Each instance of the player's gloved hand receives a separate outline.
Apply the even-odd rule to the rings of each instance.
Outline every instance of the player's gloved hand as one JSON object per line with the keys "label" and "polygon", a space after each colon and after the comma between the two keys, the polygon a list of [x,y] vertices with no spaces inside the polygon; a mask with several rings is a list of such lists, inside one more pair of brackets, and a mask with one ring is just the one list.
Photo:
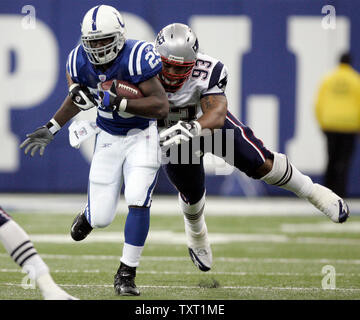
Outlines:
{"label": "player's gloved hand", "polygon": [[26,146],[24,153],[27,154],[31,149],[31,156],[34,156],[37,150],[39,150],[39,153],[41,157],[44,153],[45,148],[54,138],[54,136],[46,126],[44,126],[37,129],[32,133],[26,135],[27,139],[20,144],[20,148],[24,148]]}
{"label": "player's gloved hand", "polygon": [[119,96],[117,95],[116,88],[116,81],[113,81],[112,85],[109,90],[100,91],[99,94],[100,100],[103,107],[111,109],[113,111],[120,112],[124,112],[127,106],[127,100],[125,97]]}
{"label": "player's gloved hand", "polygon": [[93,108],[98,106],[98,103],[90,92],[88,88],[77,83],[75,83],[70,86],[69,91],[69,95],[73,102],[77,107],[83,111]]}
{"label": "player's gloved hand", "polygon": [[174,145],[178,145],[184,141],[187,142],[195,136],[200,135],[201,131],[201,124],[197,121],[186,122],[182,121],[178,121],[175,125],[165,130],[160,133],[160,146],[164,147],[168,146],[170,147]]}

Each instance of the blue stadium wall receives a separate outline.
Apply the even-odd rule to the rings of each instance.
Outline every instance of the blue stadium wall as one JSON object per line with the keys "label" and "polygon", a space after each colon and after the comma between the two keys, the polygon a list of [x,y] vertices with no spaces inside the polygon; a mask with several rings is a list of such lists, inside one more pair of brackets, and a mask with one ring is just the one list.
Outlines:
{"label": "blue stadium wall", "polygon": [[[360,19],[360,0],[334,1],[306,0],[223,0],[219,1],[203,0],[190,1],[184,0],[124,0],[102,2],[116,7],[123,13],[129,37],[151,41],[161,28],[172,22],[182,22],[190,25],[198,35],[201,50],[219,59],[228,66],[230,74],[227,92],[230,110],[253,129],[255,133],[270,149],[285,153],[300,170],[310,175],[314,181],[322,182],[326,161],[325,140],[314,119],[313,107],[318,84],[324,74],[334,68],[339,54],[349,48],[355,57],[355,68],[360,70]],[[92,145],[85,146],[79,150],[71,148],[68,142],[68,125],[60,131],[43,156],[27,157],[18,147],[28,133],[47,122],[57,110],[66,95],[65,65],[68,54],[79,41],[81,20],[86,11],[100,2],[96,1],[48,0],[34,0],[30,3],[16,0],[0,0],[0,32],[1,36],[0,61],[0,192],[86,192]],[[287,191],[267,186],[261,182],[252,180],[235,170],[219,175],[214,174],[214,166],[210,158],[207,162],[207,194],[243,196],[272,195],[291,195]],[[349,176],[349,196],[355,197],[360,196],[359,171],[360,155],[358,143]],[[161,170],[155,194],[176,193]]]}

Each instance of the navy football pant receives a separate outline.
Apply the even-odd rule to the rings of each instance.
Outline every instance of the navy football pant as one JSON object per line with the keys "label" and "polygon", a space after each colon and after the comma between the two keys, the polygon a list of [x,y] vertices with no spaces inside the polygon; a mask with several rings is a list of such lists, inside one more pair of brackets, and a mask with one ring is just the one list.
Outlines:
{"label": "navy football pant", "polygon": [[1,226],[10,220],[11,220],[11,218],[0,206],[0,226]]}
{"label": "navy football pant", "polygon": [[[262,141],[255,137],[251,129],[243,124],[229,112],[228,113],[223,128],[221,129],[222,149],[219,155],[217,151],[215,154],[223,158],[228,163],[252,178],[261,178],[256,176],[256,170],[264,163],[267,158],[272,158],[273,156],[271,152],[265,148]],[[193,204],[199,201],[202,197],[205,191],[205,176],[202,155],[198,164],[181,164],[179,155],[179,164],[170,163],[162,165],[170,181],[179,192],[182,198],[186,203]],[[233,143],[233,157],[226,156],[226,143]],[[232,135],[226,135],[226,130],[232,130]],[[212,154],[216,150],[213,145]],[[202,151],[204,146],[200,144]],[[191,143],[188,147],[191,148]],[[213,142],[217,140],[212,139]]]}

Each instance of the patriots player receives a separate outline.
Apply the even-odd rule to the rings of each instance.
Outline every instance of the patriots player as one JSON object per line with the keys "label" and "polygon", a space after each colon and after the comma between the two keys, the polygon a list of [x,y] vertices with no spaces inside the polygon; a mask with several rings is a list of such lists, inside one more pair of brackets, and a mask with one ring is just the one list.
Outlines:
{"label": "patriots player", "polygon": [[17,265],[18,264],[25,272],[27,272],[30,279],[35,281],[40,290],[42,295],[45,300],[78,300],[78,299],[70,295],[58,286],[54,281],[50,274],[49,269],[45,262],[42,259],[33,245],[29,236],[11,217],[4,209],[0,207],[0,241],[4,246],[6,250]]}
{"label": "patriots player", "polygon": [[[293,192],[299,197],[306,199],[333,221],[339,223],[345,222],[349,214],[348,206],[342,199],[330,190],[318,184],[314,184],[310,178],[298,171],[284,154],[268,150],[259,139],[255,137],[251,129],[242,123],[227,110],[227,101],[225,93],[228,73],[226,66],[219,60],[199,52],[199,43],[194,31],[184,24],[176,23],[167,26],[161,30],[157,36],[155,46],[163,61],[163,69],[159,77],[167,93],[170,104],[170,111],[167,119],[162,121],[160,137],[162,145],[167,148],[180,148],[179,144],[191,143],[194,139],[198,138],[206,131],[221,130],[223,146],[225,146],[226,130],[233,130],[234,159],[228,162],[251,178],[260,179],[265,182]],[[212,262],[212,254],[207,235],[207,227],[204,219],[205,191],[205,178],[202,155],[199,163],[183,164],[178,164],[170,162],[164,166],[167,176],[179,192],[178,200],[184,216],[189,253],[194,263],[203,271],[210,270]]]}
{"label": "patriots player", "polygon": [[[99,5],[89,10],[84,16],[81,29],[81,43],[71,51],[68,58],[66,75],[69,87],[69,94],[49,123],[30,134],[20,147],[25,147],[25,153],[31,152],[32,157],[39,148],[41,156],[44,152],[44,147],[54,139],[54,135],[73,117],[82,110],[97,107],[97,125],[101,131],[97,134],[95,148],[89,175],[88,192],[88,201],[84,210],[75,219],[71,228],[71,236],[76,241],[82,240],[95,228],[107,227],[114,219],[118,200],[123,181],[125,185],[124,196],[129,209],[125,225],[125,241],[119,268],[114,278],[114,287],[117,295],[140,295],[139,291],[135,284],[136,268],[138,266],[149,228],[149,219],[152,193],[155,185],[160,164],[158,153],[159,138],[155,120],[167,117],[169,106],[166,94],[157,76],[162,68],[161,59],[151,43],[125,38],[125,26],[122,16],[115,8],[105,5]],[[115,85],[105,91],[101,89],[101,83],[113,79],[123,80],[137,85],[145,97],[137,99],[128,99],[115,95]]]}

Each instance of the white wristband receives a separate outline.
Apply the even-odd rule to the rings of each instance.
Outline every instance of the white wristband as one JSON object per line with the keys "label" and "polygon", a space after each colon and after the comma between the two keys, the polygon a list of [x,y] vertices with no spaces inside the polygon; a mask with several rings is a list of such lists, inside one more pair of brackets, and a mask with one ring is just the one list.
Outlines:
{"label": "white wristband", "polygon": [[127,99],[123,98],[120,103],[119,107],[119,111],[124,112],[126,110],[127,104]]}
{"label": "white wristband", "polygon": [[47,126],[49,130],[53,135],[58,132],[61,128],[61,127],[56,120],[52,118],[49,122]]}

